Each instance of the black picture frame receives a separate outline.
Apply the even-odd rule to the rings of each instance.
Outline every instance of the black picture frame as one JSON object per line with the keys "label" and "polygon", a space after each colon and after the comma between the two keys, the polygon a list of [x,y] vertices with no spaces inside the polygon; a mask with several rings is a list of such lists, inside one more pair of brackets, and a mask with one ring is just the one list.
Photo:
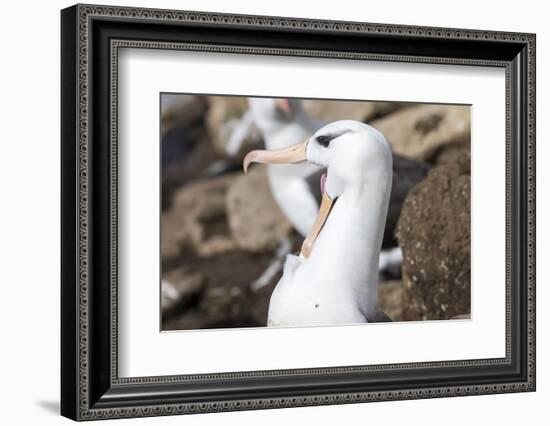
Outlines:
{"label": "black picture frame", "polygon": [[[83,420],[239,410],[528,391],[535,391],[535,34],[346,22],[88,5],[76,5],[61,11],[62,116],[61,121],[62,198],[61,367],[61,414],[75,420]],[[506,70],[506,230],[506,358],[384,365],[179,376],[119,378],[117,371],[117,152],[116,139],[117,49],[121,47],[176,49],[336,58],[500,67]]]}

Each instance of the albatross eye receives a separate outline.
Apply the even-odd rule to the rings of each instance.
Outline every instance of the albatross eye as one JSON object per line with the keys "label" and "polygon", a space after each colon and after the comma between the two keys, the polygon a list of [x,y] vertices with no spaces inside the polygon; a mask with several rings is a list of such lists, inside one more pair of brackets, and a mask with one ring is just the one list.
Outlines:
{"label": "albatross eye", "polygon": [[317,137],[317,142],[322,146],[326,148],[329,146],[332,139],[332,137],[325,135],[321,135]]}

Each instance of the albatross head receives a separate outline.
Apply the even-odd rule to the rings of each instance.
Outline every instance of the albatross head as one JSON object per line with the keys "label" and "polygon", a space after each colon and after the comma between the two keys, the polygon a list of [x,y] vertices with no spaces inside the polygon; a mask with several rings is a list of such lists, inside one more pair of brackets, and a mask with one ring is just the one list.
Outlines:
{"label": "albatross head", "polygon": [[250,109],[256,124],[264,134],[268,134],[277,131],[281,125],[290,123],[303,114],[303,110],[299,99],[285,98],[261,98],[248,98]]}
{"label": "albatross head", "polygon": [[380,132],[364,123],[351,120],[343,120],[331,123],[321,128],[305,141],[277,150],[257,150],[249,152],[244,159],[243,166],[245,174],[251,162],[268,164],[273,163],[297,163],[308,161],[322,167],[327,168],[327,173],[321,177],[321,190],[323,194],[319,213],[315,223],[303,244],[301,255],[307,258],[317,237],[321,231],[336,200],[347,188],[352,186],[360,190],[362,185],[375,184],[379,181],[384,183],[383,190],[388,191],[388,176],[391,187],[392,159],[391,150],[385,138]]}
{"label": "albatross head", "polygon": [[351,120],[344,120],[331,123],[318,130],[306,143],[306,160],[316,164],[327,169],[326,181],[321,190],[333,199],[341,195],[347,186],[352,185],[358,187],[366,183],[377,174],[391,171],[391,150],[385,138],[380,132],[364,123]]}

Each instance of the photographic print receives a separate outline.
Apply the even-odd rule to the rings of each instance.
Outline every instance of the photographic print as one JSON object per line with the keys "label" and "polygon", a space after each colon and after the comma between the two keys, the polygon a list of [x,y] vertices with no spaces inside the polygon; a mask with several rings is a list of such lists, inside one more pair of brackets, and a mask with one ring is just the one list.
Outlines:
{"label": "photographic print", "polygon": [[161,293],[162,331],[254,327],[294,327],[412,321],[470,319],[470,105],[464,105],[271,97],[224,96],[196,94],[160,93],[161,205]]}
{"label": "photographic print", "polygon": [[61,202],[61,414],[75,420],[136,417],[536,391],[535,304],[535,119],[536,35],[525,33],[92,5],[79,4],[61,12]]}

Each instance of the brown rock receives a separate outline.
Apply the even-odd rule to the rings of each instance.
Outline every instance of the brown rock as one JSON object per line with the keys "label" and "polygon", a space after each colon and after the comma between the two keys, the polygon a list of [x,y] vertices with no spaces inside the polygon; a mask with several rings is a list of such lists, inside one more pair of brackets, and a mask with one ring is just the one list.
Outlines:
{"label": "brown rock", "polygon": [[471,319],[471,315],[469,314],[459,314],[461,315],[456,315],[449,318],[451,320],[467,320]]}
{"label": "brown rock", "polygon": [[465,151],[470,152],[470,145],[452,144],[445,147],[438,152],[435,158],[435,163],[439,165],[447,164],[451,165],[456,164],[467,173],[470,173],[470,155],[465,155]]}
{"label": "brown rock", "polygon": [[390,247],[396,245],[395,234],[395,228],[400,215],[403,204],[408,193],[412,188],[426,177],[430,166],[424,162],[409,159],[403,156],[393,153],[393,168],[392,187],[384,235],[383,247]]}
{"label": "brown rock", "polygon": [[183,248],[190,248],[199,256],[208,257],[235,249],[236,245],[230,233],[228,225],[225,199],[229,187],[235,180],[235,176],[227,175],[219,178],[201,181],[187,185],[178,191],[175,195],[172,207],[162,214],[161,227],[161,247],[163,260],[177,256]]}
{"label": "brown rock", "polygon": [[171,206],[175,192],[188,183],[193,181],[213,162],[219,158],[208,141],[202,128],[199,128],[187,133],[187,137],[197,136],[192,149],[168,166],[163,167],[162,174],[162,204],[163,210]]}
{"label": "brown rock", "polygon": [[168,210],[170,211],[163,212],[161,216],[161,239],[160,243],[161,249],[161,256],[163,260],[176,258],[180,254],[181,246],[186,243],[186,236],[183,234],[182,229],[186,224],[183,219],[183,216],[178,215],[176,211]]}
{"label": "brown rock", "polygon": [[162,94],[162,105],[161,118],[163,135],[168,131],[174,127],[179,126],[189,127],[201,121],[207,108],[206,100],[204,96],[173,94]]}
{"label": "brown rock", "polygon": [[201,291],[199,299],[192,304],[181,306],[179,310],[171,310],[168,315],[163,315],[163,330],[219,328],[234,327],[257,327],[266,325],[268,305],[272,290],[279,277],[274,277],[272,283],[257,291],[252,291],[249,284],[263,272],[272,259],[272,253],[268,252],[258,254],[240,250],[234,250],[229,252],[206,258],[200,257],[195,257],[190,253],[186,253],[180,257],[179,261],[192,271],[196,271],[205,277],[205,288]]}
{"label": "brown rock", "polygon": [[388,281],[384,282],[379,285],[379,303],[382,310],[394,321],[402,321],[403,317],[403,297],[404,285],[401,280],[396,280],[392,281]]}
{"label": "brown rock", "polygon": [[383,118],[370,122],[370,124],[384,134],[396,153],[418,160],[429,160],[443,147],[453,144],[468,144],[470,140],[470,107],[466,106],[420,105],[400,110]]}
{"label": "brown rock", "polygon": [[[279,234],[271,229],[270,222],[275,230],[280,229],[272,215],[278,209],[274,202],[265,196],[271,197],[264,171],[256,167],[245,180],[241,173],[189,184],[177,191],[171,208],[163,212],[161,235],[163,259],[163,281],[167,283],[164,296],[162,330],[265,326],[270,295],[280,275],[275,276],[268,285],[254,292],[249,285],[261,275],[271,262],[279,239]],[[229,225],[228,205],[233,205],[232,214],[242,218],[242,212],[251,206],[259,218],[249,219],[251,232],[262,240],[260,245],[254,238],[250,243],[245,235],[239,234],[245,245],[250,244],[259,251],[242,250],[237,244]],[[197,285],[201,290],[193,293],[194,297],[181,299],[174,290],[179,282],[188,286]],[[239,232],[246,232],[246,227],[237,220]],[[285,223],[284,229],[290,230],[290,225]],[[271,247],[274,249],[261,249],[261,247]],[[247,192],[247,195],[240,196],[241,192]]]}
{"label": "brown rock", "polygon": [[405,201],[397,227],[397,237],[403,252],[404,259],[402,268],[405,285],[403,319],[408,320],[445,319],[470,312],[470,169],[469,152],[464,150],[454,162],[436,166],[429,173],[427,178],[410,191]]}
{"label": "brown rock", "polygon": [[290,232],[291,226],[273,199],[270,191],[266,169],[258,167],[252,169],[248,175],[239,177],[229,191],[227,197],[227,207],[229,227],[232,235],[239,248],[254,252],[258,252],[274,249],[280,239]]}
{"label": "brown rock", "polygon": [[167,208],[171,203],[173,194],[178,188],[195,177],[209,164],[216,159],[216,154],[208,141],[203,121],[207,106],[205,97],[176,94],[162,94],[162,100],[161,129],[162,133],[161,142],[162,148],[161,153],[162,175],[162,207]]}
{"label": "brown rock", "polygon": [[302,102],[305,111],[311,116],[325,122],[330,122],[344,119],[348,120],[367,121],[386,115],[402,107],[402,104],[394,102],[376,102],[354,101],[319,101],[310,99]]}

